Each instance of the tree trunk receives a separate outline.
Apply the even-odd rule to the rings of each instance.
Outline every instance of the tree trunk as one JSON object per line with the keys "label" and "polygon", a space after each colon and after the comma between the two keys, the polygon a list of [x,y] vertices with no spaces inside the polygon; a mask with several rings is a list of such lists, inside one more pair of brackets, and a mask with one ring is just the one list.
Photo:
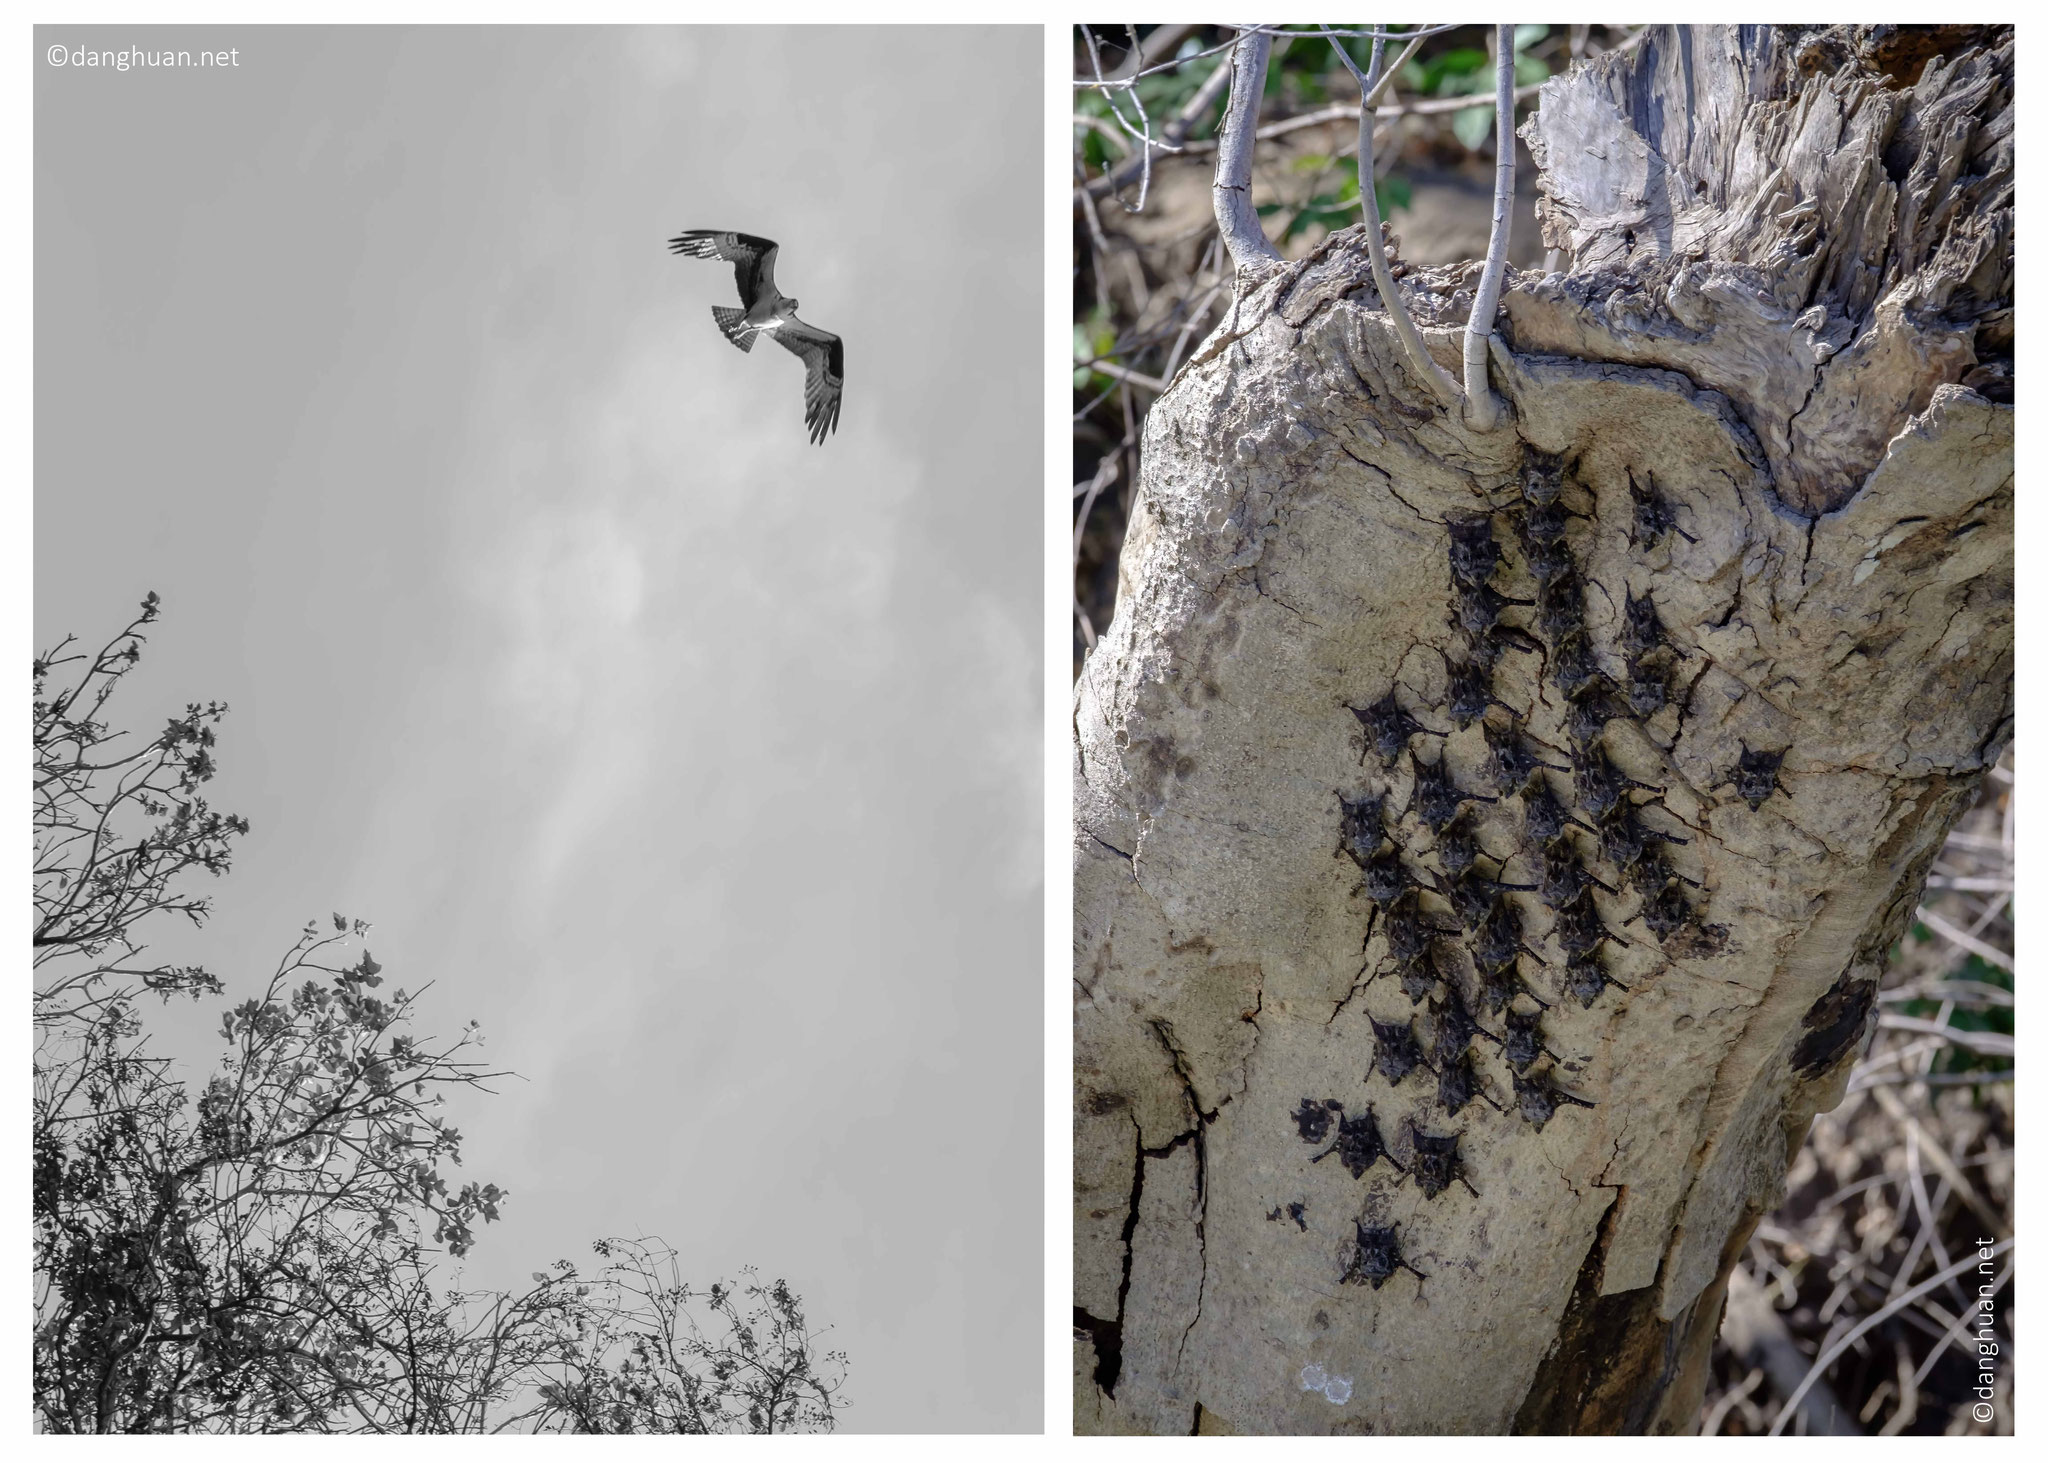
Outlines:
{"label": "tree trunk", "polygon": [[[1543,228],[1568,271],[1512,274],[1490,359],[1504,425],[1482,435],[1439,406],[1406,365],[1351,229],[1297,264],[1251,264],[1232,313],[1150,414],[1115,619],[1076,691],[1075,1383],[1078,1432],[1691,1432],[1728,1274],[1816,1113],[1835,1105],[1871,1026],[1876,978],[1913,915],[1930,861],[2012,731],[2012,44],[2009,30],[1676,28],[1550,82],[1524,134],[1544,174]],[[1464,568],[1498,595],[1536,601],[1523,491],[1559,474],[1574,593],[1498,610],[1503,632],[1476,638],[1456,623],[1450,524],[1490,514],[1500,565]],[[1562,837],[1588,875],[1601,980],[1567,990],[1565,943],[1585,914],[1545,878],[1531,800],[1498,778],[1485,736],[1517,728],[1554,770],[1535,775],[1586,826]],[[1454,372],[1478,264],[1412,273],[1400,286],[1436,360]],[[1388,844],[1422,888],[1393,900],[1340,851],[1347,801],[1385,792]],[[1451,1112],[1434,1063],[1393,1082],[1408,1022],[1425,1057],[1457,1050],[1457,1002],[1478,1018],[1470,1062],[1481,1096]],[[1492,1007],[1472,951],[1519,914],[1524,992]],[[1461,828],[1479,843],[1480,939],[1443,896]],[[1358,714],[1389,695],[1422,726],[1383,762]],[[1495,652],[1484,724],[1456,725],[1450,677]],[[1401,981],[1389,939],[1411,917],[1431,943]],[[1669,648],[1645,650],[1626,610],[1646,597]],[[1487,796],[1442,834],[1430,829],[1458,792]],[[1609,843],[1631,804],[1650,854]]]}

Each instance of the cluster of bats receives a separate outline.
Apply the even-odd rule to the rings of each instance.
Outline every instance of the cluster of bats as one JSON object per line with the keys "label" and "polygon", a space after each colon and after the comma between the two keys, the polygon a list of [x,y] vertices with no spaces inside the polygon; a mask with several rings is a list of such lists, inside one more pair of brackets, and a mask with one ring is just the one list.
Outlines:
{"label": "cluster of bats", "polygon": [[[1611,974],[1606,951],[1634,943],[1609,924],[1593,894],[1638,901],[1622,927],[1638,924],[1661,944],[1702,917],[1700,884],[1672,867],[1664,849],[1691,841],[1644,818],[1663,790],[1630,778],[1610,758],[1605,740],[1610,721],[1649,719],[1666,705],[1681,650],[1672,643],[1651,593],[1628,591],[1608,657],[1596,651],[1585,620],[1586,584],[1570,546],[1565,458],[1528,448],[1513,505],[1448,523],[1453,634],[1442,706],[1409,710],[1391,688],[1371,705],[1349,707],[1364,734],[1360,765],[1375,757],[1387,779],[1354,797],[1341,792],[1338,855],[1356,862],[1372,911],[1365,940],[1378,928],[1393,972],[1412,1006],[1428,1001],[1430,1041],[1426,1052],[1411,1017],[1391,1022],[1372,1017],[1375,1071],[1394,1087],[1420,1067],[1435,1074],[1437,1106],[1448,1120],[1476,1099],[1505,1112],[1483,1086],[1472,1059],[1475,1038],[1491,1042],[1508,1069],[1518,1115],[1538,1132],[1564,1107],[1595,1104],[1558,1087],[1559,1058],[1546,1046],[1541,1023],[1552,1002],[1531,988],[1523,962],[1548,963],[1529,942],[1522,895],[1541,905],[1563,962],[1557,990],[1589,1009],[1611,988],[1629,990]],[[1339,1101],[1304,1098],[1292,1116],[1302,1138],[1360,1178],[1383,1158],[1431,1199],[1466,1179],[1456,1132],[1433,1132],[1409,1119],[1409,1164],[1397,1160],[1384,1141],[1372,1106],[1348,1113]],[[1559,704],[1566,751],[1535,741],[1521,712],[1495,697],[1494,670],[1509,653],[1535,654]],[[1406,1264],[1393,1227],[1359,1221],[1343,1262],[1343,1281],[1379,1287]],[[1672,534],[1692,541],[1652,478],[1638,485],[1631,473],[1631,541],[1645,551]],[[1729,781],[1754,811],[1776,790],[1782,752],[1753,752],[1745,745]],[[1477,724],[1485,741],[1484,788],[1461,785],[1442,752],[1442,740]],[[1481,843],[1474,805],[1520,804],[1520,838],[1498,854]],[[1475,978],[1470,1001],[1438,959],[1447,938],[1468,950]],[[1494,585],[1505,563],[1503,535],[1518,549],[1531,597],[1514,597]],[[1394,778],[1404,757],[1413,773],[1405,810],[1390,818]],[[1417,738],[1439,738],[1436,756],[1426,758]],[[1498,1033],[1485,1028],[1475,1010],[1502,1023]],[[1526,625],[1504,619],[1509,610],[1527,610]],[[1429,727],[1420,716],[1449,720],[1451,729]],[[1593,871],[1604,862],[1615,883]]]}

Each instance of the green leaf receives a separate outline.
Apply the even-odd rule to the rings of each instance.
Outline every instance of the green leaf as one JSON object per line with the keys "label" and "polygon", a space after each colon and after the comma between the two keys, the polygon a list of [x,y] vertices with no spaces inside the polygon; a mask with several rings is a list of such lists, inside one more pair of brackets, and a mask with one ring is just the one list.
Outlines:
{"label": "green leaf", "polygon": [[1453,115],[1452,130],[1459,140],[1469,149],[1476,149],[1494,129],[1495,116],[1493,107],[1474,107],[1461,110]]}
{"label": "green leaf", "polygon": [[1527,24],[1515,26],[1512,50],[1518,54],[1530,46],[1546,38],[1549,33],[1549,26],[1542,24]]}
{"label": "green leaf", "polygon": [[1412,64],[1408,69],[1409,88],[1426,94],[1443,95],[1465,94],[1475,89],[1473,82],[1476,76],[1481,86],[1485,84],[1483,73],[1489,69],[1489,58],[1485,50],[1463,47],[1444,52],[1419,66]]}
{"label": "green leaf", "polygon": [[1540,58],[1518,55],[1515,59],[1515,82],[1518,87],[1542,83],[1549,78],[1552,73],[1547,63]]}

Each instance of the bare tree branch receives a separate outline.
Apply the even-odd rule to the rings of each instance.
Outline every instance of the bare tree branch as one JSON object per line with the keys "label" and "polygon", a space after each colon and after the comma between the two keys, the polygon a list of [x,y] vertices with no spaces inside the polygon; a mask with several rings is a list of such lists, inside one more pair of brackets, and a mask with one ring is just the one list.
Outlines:
{"label": "bare tree branch", "polygon": [[1180,57],[1155,65],[1151,65],[1132,74],[1112,76],[1100,82],[1093,80],[1079,80],[1074,83],[1075,89],[1103,87],[1133,87],[1143,77],[1174,69],[1188,62],[1227,51],[1236,45],[1239,37],[1235,36],[1231,40],[1184,57]]}
{"label": "bare tree branch", "polygon": [[[1343,30],[1320,28],[1313,30],[1295,30],[1283,26],[1245,26],[1233,40],[1189,55],[1154,64],[1152,55],[1144,57],[1144,69],[1128,73],[1121,67],[1102,79],[1077,80],[1073,84],[1076,89],[1119,88],[1134,87],[1143,77],[1174,69],[1178,66],[1226,50],[1243,37],[1257,35],[1286,38],[1326,35],[1340,37],[1369,37],[1377,40],[1414,37],[1419,40],[1458,28],[1454,25],[1440,25],[1419,31]],[[1160,27],[1175,32],[1175,40],[1182,39],[1194,26]],[[1146,48],[1151,48],[1154,37],[1147,37]]]}
{"label": "bare tree branch", "polygon": [[[1128,91],[1138,114],[1140,124],[1135,126],[1125,118],[1102,72],[1099,50],[1092,28],[1084,26],[1082,32],[1088,47],[1095,86],[1100,89],[1115,121],[1139,143],[1139,161],[1141,172],[1140,193],[1136,209],[1142,210],[1149,191],[1153,147],[1149,119],[1145,113],[1141,95],[1134,86]],[[1133,54],[1137,51],[1135,27],[1130,27]]]}
{"label": "bare tree branch", "polygon": [[1493,216],[1486,263],[1468,321],[1464,344],[1466,421],[1478,431],[1491,431],[1500,418],[1500,403],[1488,384],[1487,367],[1488,346],[1504,280],[1511,227],[1515,180],[1514,91],[1514,26],[1503,25],[1495,27],[1497,116],[1496,121],[1497,158]]}
{"label": "bare tree branch", "polygon": [[[1254,137],[1262,143],[1317,126],[1356,121],[1361,108],[1351,104],[1337,104],[1260,126]],[[1452,96],[1391,103],[1376,109],[1376,116],[1381,123],[1409,116],[1442,116],[1468,110],[1484,102],[1469,96]],[[1211,78],[1216,90],[1199,93],[1201,107],[1190,106],[1187,126],[1176,137],[1171,126],[1163,135],[1176,144],[1179,156],[1198,157],[1217,150],[1216,139],[1186,139],[1185,133],[1202,116],[1227,78],[1222,67]],[[1139,169],[1135,158],[1119,164],[1113,175],[1098,176],[1077,187],[1099,197],[1134,180]],[[1413,53],[1435,31],[1423,31],[1386,70],[1374,94],[1377,100]],[[1635,48],[1649,31],[1643,27],[1603,54],[1622,54]],[[1531,100],[1540,92],[1543,82],[1517,87],[1513,95],[1517,104]],[[1093,81],[1076,81],[1076,88],[1093,88]]]}
{"label": "bare tree branch", "polygon": [[[449,1094],[486,1093],[502,1073],[475,1060],[476,1024],[441,1042],[410,1029],[423,988],[379,994],[383,969],[365,949],[344,965],[337,952],[368,929],[336,912],[332,934],[309,922],[258,995],[223,1013],[217,1069],[200,1085],[149,1049],[142,996],[219,994],[225,985],[199,968],[141,965],[138,923],[171,913],[200,924],[208,904],[173,887],[186,872],[226,873],[242,820],[209,814],[194,790],[212,775],[220,703],[197,704],[131,755],[110,754],[109,698],[137,661],[159,603],[153,593],[125,631],[92,656],[67,639],[34,660],[36,965],[71,958],[77,968],[33,986],[32,1177],[32,1403],[40,1432],[480,1432],[563,1420],[533,1402],[566,1369],[603,1403],[601,1431],[783,1431],[832,1427],[845,1357],[820,1351],[788,1286],[715,1286],[705,1294],[718,1325],[697,1329],[670,1252],[656,1241],[628,1242],[627,1260],[668,1266],[668,1282],[625,1311],[619,1286],[584,1288],[564,1263],[523,1294],[461,1295],[440,1285],[439,1256],[462,1257],[508,1196],[494,1184],[457,1181],[462,1137],[440,1111]],[[594,1335],[628,1346],[657,1325],[689,1324],[692,1340],[659,1369],[589,1347]],[[680,1396],[695,1410],[686,1420],[668,1405]]]}
{"label": "bare tree branch", "polygon": [[[1385,231],[1378,205],[1375,187],[1373,137],[1375,118],[1371,105],[1361,106],[1358,116],[1357,178],[1360,201],[1367,233],[1367,257],[1377,289],[1411,365],[1421,379],[1446,405],[1459,399],[1458,383],[1431,357],[1402,300],[1388,267],[1383,239]],[[1360,83],[1362,96],[1371,100],[1386,82],[1382,70],[1384,42],[1375,38],[1370,73],[1362,73],[1344,48],[1333,43],[1332,49]]]}
{"label": "bare tree branch", "polygon": [[[1846,1332],[1815,1360],[1804,1379],[1774,1420],[1770,1429],[1770,1436],[1778,1435],[1795,1412],[1807,1391],[1820,1380],[1836,1359],[1870,1329],[1939,1285],[1977,1265],[1979,1261],[1976,1253],[1970,1255],[1899,1296]],[[1990,1248],[1990,1256],[1994,1258],[2012,1247],[2013,1241],[2008,1237]]]}
{"label": "bare tree branch", "polygon": [[[1157,150],[1177,153],[1212,151],[1216,143],[1207,139],[1191,145],[1186,142],[1187,134],[1210,112],[1230,81],[1230,66],[1220,63],[1182,109],[1166,126],[1154,146]],[[1143,171],[1143,160],[1130,156],[1113,170],[1087,182],[1075,191],[1097,197],[1118,192]]]}
{"label": "bare tree branch", "polygon": [[1114,364],[1104,358],[1086,363],[1077,362],[1075,367],[1096,371],[1115,380],[1133,385],[1156,394],[1165,390],[1168,382]]}
{"label": "bare tree branch", "polygon": [[1166,69],[1183,41],[1199,27],[1195,23],[1157,25],[1140,43],[1130,48],[1122,62],[1109,73],[1109,79],[1118,83],[1129,83],[1144,75]]}
{"label": "bare tree branch", "polygon": [[1242,36],[1233,52],[1230,102],[1221,133],[1213,198],[1219,229],[1236,265],[1241,269],[1258,261],[1278,262],[1282,256],[1267,237],[1251,198],[1251,168],[1255,131],[1271,48],[1271,36],[1256,29]]}

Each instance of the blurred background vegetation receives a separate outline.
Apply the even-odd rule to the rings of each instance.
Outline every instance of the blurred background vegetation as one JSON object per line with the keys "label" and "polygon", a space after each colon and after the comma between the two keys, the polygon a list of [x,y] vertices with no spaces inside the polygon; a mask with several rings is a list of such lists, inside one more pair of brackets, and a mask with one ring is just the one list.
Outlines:
{"label": "blurred background vegetation", "polygon": [[[1996,1264],[1999,1408],[1992,1422],[1974,1416],[1976,1275],[1967,1273],[1907,1302],[1900,1298],[1973,1253],[1980,1237],[2010,1238],[2013,1220],[2013,787],[2009,753],[1935,864],[1918,918],[1891,962],[1880,997],[1879,1030],[1840,1107],[1820,1117],[1792,1167],[1785,1206],[1764,1220],[1738,1265],[1701,1422],[1709,1433],[1970,1434],[2011,1431],[2011,1256]],[[1074,674],[1111,620],[1146,411],[1229,306],[1230,276],[1211,208],[1215,134],[1227,88],[1229,27],[1088,25],[1073,32]],[[1407,263],[1424,266],[1484,257],[1489,227],[1494,155],[1489,26],[1460,26],[1428,38],[1381,101],[1374,188]],[[1359,88],[1322,37],[1276,39],[1260,119],[1253,198],[1282,254],[1300,258],[1328,233],[1360,221],[1354,159]],[[1536,104],[1535,87],[1576,60],[1634,44],[1640,26],[1523,25],[1515,33],[1518,124]],[[1509,262],[1525,269],[1546,263],[1533,212],[1535,166],[1518,143],[1517,202]],[[1140,169],[1143,132],[1176,146]],[[1370,41],[1344,40],[1363,66]]]}
{"label": "blurred background vegetation", "polygon": [[[1820,1116],[1791,1166],[1784,1205],[1761,1222],[1731,1280],[1728,1314],[1714,1357],[1702,1431],[1753,1436],[1770,1430],[1802,1383],[1809,1389],[1781,1431],[1893,1435],[2010,1434],[2014,1399],[2012,1256],[2005,1254],[1981,1277],[1972,1263],[1981,1246],[2012,1238],[2014,1219],[2014,767],[2008,751],[1934,863],[1915,922],[1892,956],[1879,995],[1878,1030],[1839,1107]],[[1989,1420],[1975,1415],[1978,1350],[1976,1306],[1989,1283],[1998,1406]],[[1911,1301],[1908,1293],[1959,1263],[1969,1268]]]}

